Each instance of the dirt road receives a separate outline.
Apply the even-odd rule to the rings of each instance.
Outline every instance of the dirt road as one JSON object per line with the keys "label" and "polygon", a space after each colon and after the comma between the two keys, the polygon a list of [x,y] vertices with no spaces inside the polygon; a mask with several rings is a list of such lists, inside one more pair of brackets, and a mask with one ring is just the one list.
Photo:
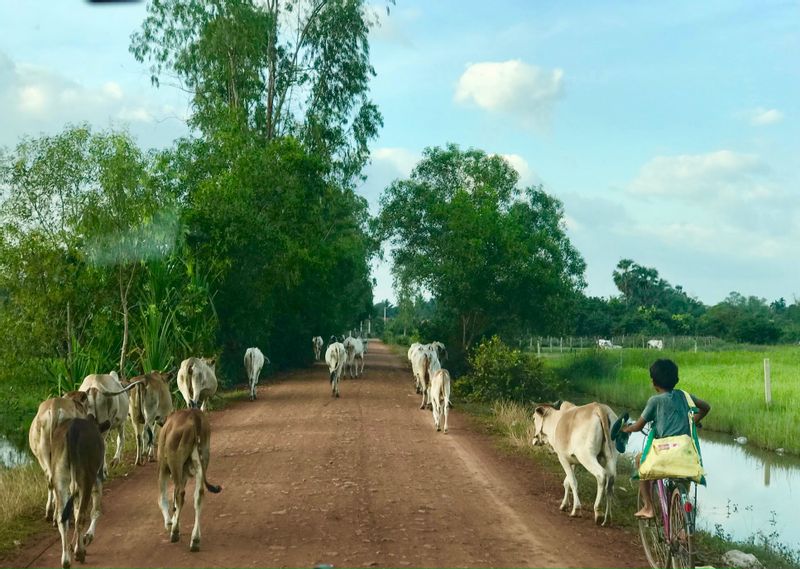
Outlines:
{"label": "dirt road", "polygon": [[[202,516],[201,552],[188,552],[194,512],[190,504],[194,481],[189,481],[179,544],[170,543],[157,505],[156,470],[152,462],[128,477],[106,484],[97,536],[88,549],[86,567],[310,567],[322,563],[340,566],[449,567],[501,566],[566,567],[630,567],[647,565],[633,536],[620,530],[595,528],[588,513],[576,520],[557,510],[561,495],[561,481],[522,458],[510,457],[496,450],[490,438],[469,428],[470,421],[455,410],[450,414],[450,434],[435,433],[430,411],[418,411],[419,401],[404,362],[378,342],[371,342],[363,378],[341,382],[341,399],[331,399],[326,367],[318,363],[311,369],[282,374],[275,383],[260,387],[257,402],[242,401],[211,415],[212,438],[209,480],[224,487],[220,495],[206,493]],[[58,531],[28,545],[9,561],[13,566],[56,567],[61,563]]]}

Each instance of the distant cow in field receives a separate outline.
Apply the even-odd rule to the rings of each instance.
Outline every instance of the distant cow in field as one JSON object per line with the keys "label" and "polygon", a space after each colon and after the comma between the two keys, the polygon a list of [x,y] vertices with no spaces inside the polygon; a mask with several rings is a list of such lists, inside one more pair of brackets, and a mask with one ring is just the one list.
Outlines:
{"label": "distant cow in field", "polygon": [[55,504],[55,494],[53,484],[53,468],[51,459],[53,434],[57,427],[68,420],[76,418],[85,418],[87,414],[88,395],[81,391],[73,391],[67,393],[62,397],[51,398],[41,403],[29,429],[29,446],[40,465],[44,473],[47,486],[47,499],[45,517],[48,521],[52,520],[53,524],[57,523]]}
{"label": "distant cow in field", "polygon": [[652,340],[648,340],[647,345],[648,349],[654,349],[663,350],[663,340],[659,339],[658,340],[654,339],[650,339]]}
{"label": "distant cow in field", "polygon": [[[355,377],[359,377],[363,372],[364,366],[364,346],[361,339],[350,336],[344,340],[343,345],[345,349],[347,357],[346,362],[346,367],[351,379]],[[359,370],[359,362],[362,364]]]}
{"label": "distant cow in field", "polygon": [[558,409],[549,405],[541,405],[535,408],[534,417],[534,445],[548,443],[556,453],[565,473],[564,486],[564,495],[561,505],[561,510],[566,510],[569,504],[570,489],[572,493],[573,505],[570,516],[576,516],[581,509],[574,466],[581,463],[597,480],[597,491],[594,506],[595,524],[600,522],[600,505],[604,494],[606,498],[605,514],[602,524],[606,524],[609,514],[609,494],[612,494],[616,472],[616,465],[619,454],[610,438],[610,425],[618,418],[607,405],[592,403],[577,407],[571,403],[565,401]]}
{"label": "distant cow in field", "polygon": [[250,400],[252,401],[256,399],[256,385],[258,384],[260,372],[265,362],[269,364],[270,362],[257,347],[252,347],[247,349],[244,358],[244,363],[249,382],[250,392]]}
{"label": "distant cow in field", "polygon": [[598,347],[602,349],[611,349],[613,348],[613,344],[610,340],[602,339],[598,339],[597,342]]}
{"label": "distant cow in field", "polygon": [[136,464],[144,464],[148,457],[153,460],[155,444],[157,439],[157,429],[163,426],[166,419],[173,411],[172,396],[168,384],[173,374],[153,370],[147,374],[131,378],[131,384],[137,385],[130,393],[129,415],[136,435]]}
{"label": "distant cow in field", "polygon": [[321,356],[321,351],[324,344],[323,339],[319,336],[314,336],[312,339],[312,347],[314,352],[315,360],[320,360]]}
{"label": "distant cow in field", "polygon": [[343,344],[335,341],[330,343],[326,351],[325,359],[329,368],[331,388],[331,395],[339,398],[339,382],[347,358],[347,354]]}
{"label": "distant cow in field", "polygon": [[[204,493],[204,488],[215,494],[221,492],[221,487],[210,484],[206,478],[210,459],[210,438],[211,430],[208,418],[202,411],[196,408],[178,410],[170,415],[162,428],[159,438],[158,469],[159,505],[163,516],[165,528],[169,533],[171,542],[178,542],[180,534],[179,527],[181,514],[185,499],[185,486],[189,477],[195,476],[194,508],[195,518],[189,550],[193,552],[199,551],[201,537],[200,518]],[[168,485],[171,478],[173,485],[172,509],[168,498]]]}
{"label": "distant cow in field", "polygon": [[[99,425],[91,413],[86,419],[80,418],[71,419],[59,425],[53,433],[52,449],[53,480],[59,531],[62,543],[62,568],[69,568],[71,564],[68,535],[70,518],[74,518],[74,552],[76,559],[82,563],[85,561],[85,548],[93,540],[97,522],[101,512],[100,505],[102,494],[103,470],[105,446],[102,434],[110,427],[108,420]],[[84,527],[89,515],[91,501],[91,520],[88,530],[83,534]]]}
{"label": "distant cow in field", "polygon": [[[86,392],[88,397],[87,408],[88,413],[94,415],[100,425],[108,420],[111,429],[116,430],[117,434],[117,444],[114,456],[111,462],[112,467],[121,461],[124,436],[124,428],[129,412],[129,398],[127,391],[136,386],[132,383],[124,388],[116,372],[112,371],[107,374],[93,374],[86,377],[79,388],[80,391]],[[104,464],[104,473],[108,473],[108,468]],[[107,431],[103,437],[107,439]]]}
{"label": "distant cow in field", "polygon": [[218,384],[215,374],[215,359],[191,357],[182,362],[178,372],[177,381],[179,390],[187,404],[188,409],[199,407],[205,412],[209,400],[216,392]]}

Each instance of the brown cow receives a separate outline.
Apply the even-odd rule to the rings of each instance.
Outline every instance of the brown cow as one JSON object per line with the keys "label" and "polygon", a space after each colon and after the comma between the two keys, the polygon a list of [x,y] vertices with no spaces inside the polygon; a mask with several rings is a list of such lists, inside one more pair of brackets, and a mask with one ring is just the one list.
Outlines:
{"label": "brown cow", "polygon": [[[103,467],[105,448],[102,432],[108,430],[110,424],[107,420],[99,427],[93,415],[89,415],[87,419],[79,418],[71,419],[58,426],[53,433],[52,444],[52,462],[56,509],[59,513],[58,525],[62,543],[62,568],[67,569],[71,564],[68,536],[69,520],[74,517],[74,553],[78,561],[85,562],[85,548],[93,539],[97,521],[100,515],[100,503],[102,495]],[[88,530],[83,535],[83,529],[89,516],[91,498],[91,520]]]}
{"label": "brown cow", "polygon": [[51,398],[41,403],[29,430],[29,444],[32,452],[43,469],[48,488],[48,494],[45,517],[55,525],[57,521],[55,514],[55,497],[52,480],[52,470],[51,451],[54,430],[65,421],[75,418],[85,418],[87,414],[87,394],[80,391],[67,392],[63,397]]}
{"label": "brown cow", "polygon": [[[180,516],[184,503],[186,481],[191,476],[195,477],[194,507],[195,511],[195,520],[190,547],[191,552],[199,551],[200,537],[200,517],[204,492],[204,487],[213,493],[221,492],[221,486],[215,486],[209,483],[206,477],[210,456],[210,423],[204,413],[196,408],[176,411],[168,417],[160,433],[158,447],[159,505],[163,515],[165,527],[173,543],[179,541],[179,530]],[[173,514],[171,518],[167,492],[168,482],[171,477],[173,484]]]}
{"label": "brown cow", "polygon": [[137,449],[135,463],[144,464],[146,460],[146,450],[152,460],[154,453],[157,425],[162,426],[173,410],[172,397],[168,385],[172,374],[152,370],[150,373],[132,378],[130,384],[136,384],[136,388],[130,392],[129,415],[135,432]]}

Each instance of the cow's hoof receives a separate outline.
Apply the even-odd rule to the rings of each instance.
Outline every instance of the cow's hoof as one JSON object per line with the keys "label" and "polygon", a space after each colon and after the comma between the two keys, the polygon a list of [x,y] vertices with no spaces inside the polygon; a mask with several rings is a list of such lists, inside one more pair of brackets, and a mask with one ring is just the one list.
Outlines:
{"label": "cow's hoof", "polygon": [[448,431],[446,428],[443,432],[444,432],[445,435],[446,433],[447,435]]}
{"label": "cow's hoof", "polygon": [[170,536],[170,541],[173,543],[175,543],[179,541],[179,533],[175,532],[172,532]]}
{"label": "cow's hoof", "polygon": [[570,517],[580,517],[580,511],[578,510],[574,511],[573,510],[570,514]]}
{"label": "cow's hoof", "polygon": [[82,563],[86,562],[85,561],[86,554],[84,549],[80,551],[76,551],[75,553],[75,557],[78,562]]}
{"label": "cow's hoof", "polygon": [[190,547],[190,551],[193,552],[198,552],[200,549],[200,540],[193,540],[191,543]]}
{"label": "cow's hoof", "polygon": [[335,397],[338,398],[340,397],[339,393],[337,393],[336,392]]}
{"label": "cow's hoof", "polygon": [[92,542],[94,537],[94,533],[86,533],[84,537],[84,544],[85,546],[89,546]]}
{"label": "cow's hoof", "polygon": [[437,426],[438,427],[435,427],[437,432],[440,432],[441,429]]}
{"label": "cow's hoof", "polygon": [[559,508],[562,511],[567,511],[568,507],[569,506],[565,503],[563,504],[561,504]]}
{"label": "cow's hoof", "polygon": [[62,564],[62,569],[70,569],[71,565],[70,561],[63,561]]}

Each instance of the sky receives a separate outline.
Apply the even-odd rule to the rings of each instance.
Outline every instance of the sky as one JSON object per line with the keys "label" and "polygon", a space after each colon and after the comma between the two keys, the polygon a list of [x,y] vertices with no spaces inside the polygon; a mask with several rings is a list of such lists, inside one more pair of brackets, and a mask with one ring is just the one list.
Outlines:
{"label": "sky", "polygon": [[[384,0],[370,6],[382,23],[371,32],[371,57],[376,73],[370,93],[384,116],[384,126],[374,144],[366,182],[358,189],[376,212],[379,195],[392,180],[408,176],[425,148],[453,143],[504,156],[519,172],[521,185],[539,184],[564,203],[566,233],[587,262],[587,294],[606,297],[617,294],[611,272],[622,257],[657,269],[664,279],[711,305],[735,291],[768,299],[800,300],[800,57],[800,2],[677,1],[672,3],[437,0],[397,0],[387,17]],[[100,128],[127,127],[143,147],[165,147],[185,133],[189,102],[184,93],[171,86],[151,87],[148,71],[128,53],[129,35],[139,29],[145,13],[144,3],[100,7],[75,0],[0,1],[0,147],[12,148],[22,137],[57,132],[68,122],[88,121]],[[374,264],[375,300],[394,299],[389,257]]]}

